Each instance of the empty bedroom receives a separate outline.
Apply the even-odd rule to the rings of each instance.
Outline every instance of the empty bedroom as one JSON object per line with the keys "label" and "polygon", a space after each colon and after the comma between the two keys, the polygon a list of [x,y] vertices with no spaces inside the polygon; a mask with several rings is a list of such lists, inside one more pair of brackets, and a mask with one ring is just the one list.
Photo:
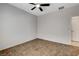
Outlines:
{"label": "empty bedroom", "polygon": [[79,3],[0,3],[0,56],[79,56]]}

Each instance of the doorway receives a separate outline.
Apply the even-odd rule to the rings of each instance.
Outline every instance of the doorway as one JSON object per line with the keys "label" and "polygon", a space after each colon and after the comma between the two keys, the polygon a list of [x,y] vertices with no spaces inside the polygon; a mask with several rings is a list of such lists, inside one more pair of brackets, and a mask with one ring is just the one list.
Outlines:
{"label": "doorway", "polygon": [[72,17],[72,22],[71,20],[72,24],[72,28],[71,26],[72,30],[71,32],[72,36],[71,34],[72,39],[71,40],[71,44],[75,46],[79,46],[79,16],[74,16],[76,17]]}

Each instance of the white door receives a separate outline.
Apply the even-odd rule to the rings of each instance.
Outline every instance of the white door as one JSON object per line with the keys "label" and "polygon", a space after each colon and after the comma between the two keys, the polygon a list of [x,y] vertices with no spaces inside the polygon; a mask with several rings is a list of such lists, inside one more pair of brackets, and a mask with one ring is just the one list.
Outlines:
{"label": "white door", "polygon": [[72,40],[75,41],[79,41],[79,16],[75,17],[72,17]]}

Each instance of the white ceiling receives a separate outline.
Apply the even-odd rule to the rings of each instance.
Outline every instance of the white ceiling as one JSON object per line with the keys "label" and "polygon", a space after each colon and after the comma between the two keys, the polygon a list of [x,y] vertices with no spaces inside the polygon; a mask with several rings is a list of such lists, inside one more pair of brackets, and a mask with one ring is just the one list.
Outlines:
{"label": "white ceiling", "polygon": [[37,8],[32,11],[31,8],[33,8],[35,6],[28,3],[9,3],[12,5],[24,10],[31,14],[36,15],[37,16],[46,14],[51,12],[58,11],[60,10],[58,8],[62,6],[64,6],[64,8],[67,8],[78,5],[77,3],[50,3],[50,6],[48,7],[42,7],[44,11],[42,12]]}

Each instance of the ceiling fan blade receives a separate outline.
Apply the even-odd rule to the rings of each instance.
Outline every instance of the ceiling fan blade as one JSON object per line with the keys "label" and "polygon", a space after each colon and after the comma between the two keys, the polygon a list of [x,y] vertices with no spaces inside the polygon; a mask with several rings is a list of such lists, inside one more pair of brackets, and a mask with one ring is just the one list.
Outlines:
{"label": "ceiling fan blade", "polygon": [[39,6],[40,11],[42,11],[44,10],[40,7]]}
{"label": "ceiling fan blade", "polygon": [[33,10],[37,7],[34,7],[30,10]]}
{"label": "ceiling fan blade", "polygon": [[30,3],[28,4],[37,5],[34,3]]}
{"label": "ceiling fan blade", "polygon": [[40,4],[40,6],[50,6],[50,4]]}

